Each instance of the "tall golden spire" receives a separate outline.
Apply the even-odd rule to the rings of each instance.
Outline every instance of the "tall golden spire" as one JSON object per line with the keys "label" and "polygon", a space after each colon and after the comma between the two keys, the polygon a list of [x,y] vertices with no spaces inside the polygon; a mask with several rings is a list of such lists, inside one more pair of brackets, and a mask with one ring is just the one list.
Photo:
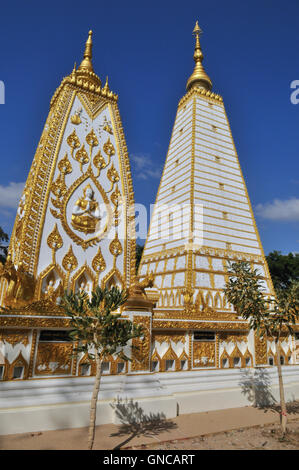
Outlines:
{"label": "tall golden spire", "polygon": [[206,73],[202,65],[203,57],[199,39],[199,36],[202,31],[199,26],[197,20],[193,31],[193,35],[195,35],[196,39],[194,55],[193,57],[195,62],[195,66],[194,70],[192,74],[188,79],[186,87],[188,91],[194,86],[197,86],[205,89],[206,90],[212,90],[212,83],[209,77]]}
{"label": "tall golden spire", "polygon": [[89,33],[88,38],[86,42],[84,54],[84,57],[78,70],[94,72],[92,64],[92,32],[90,29]]}

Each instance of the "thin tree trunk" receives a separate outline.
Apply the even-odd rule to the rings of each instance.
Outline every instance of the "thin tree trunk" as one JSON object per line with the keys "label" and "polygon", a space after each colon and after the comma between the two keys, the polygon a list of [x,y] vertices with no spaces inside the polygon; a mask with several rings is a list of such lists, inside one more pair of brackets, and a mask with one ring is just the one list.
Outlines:
{"label": "thin tree trunk", "polygon": [[95,434],[96,415],[97,407],[97,403],[100,386],[101,376],[101,367],[102,361],[98,355],[97,353],[96,356],[96,373],[91,402],[90,413],[89,435],[88,436],[88,450],[92,450],[94,442]]}
{"label": "thin tree trunk", "polygon": [[280,340],[276,341],[276,349],[277,367],[279,383],[280,401],[281,411],[280,418],[280,422],[282,430],[283,436],[286,434],[287,418],[287,412],[284,393],[284,388],[283,384],[282,371],[280,360],[280,345],[279,341]]}

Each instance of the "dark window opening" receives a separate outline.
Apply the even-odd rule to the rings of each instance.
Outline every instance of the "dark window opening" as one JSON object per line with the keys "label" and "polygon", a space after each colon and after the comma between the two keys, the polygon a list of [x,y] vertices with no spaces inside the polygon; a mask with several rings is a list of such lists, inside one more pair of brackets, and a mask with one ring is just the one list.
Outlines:
{"label": "dark window opening", "polygon": [[194,341],[214,341],[215,339],[215,333],[209,332],[194,332],[193,337]]}
{"label": "dark window opening", "polygon": [[16,379],[21,379],[23,375],[24,367],[20,366],[16,366],[15,368],[14,366],[13,373],[13,377],[11,378]]}
{"label": "dark window opening", "polygon": [[40,332],[40,334],[39,341],[50,342],[68,342],[72,341],[72,340],[69,335],[69,331],[63,330],[44,330]]}

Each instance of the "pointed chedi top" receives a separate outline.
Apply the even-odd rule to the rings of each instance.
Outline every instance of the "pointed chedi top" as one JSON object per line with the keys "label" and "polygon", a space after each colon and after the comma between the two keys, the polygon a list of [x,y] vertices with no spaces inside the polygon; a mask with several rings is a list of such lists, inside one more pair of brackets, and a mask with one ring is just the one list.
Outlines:
{"label": "pointed chedi top", "polygon": [[203,57],[199,40],[199,36],[202,31],[199,26],[197,20],[193,32],[196,38],[195,48],[194,55],[195,66],[194,70],[192,74],[188,79],[186,87],[188,91],[194,86],[200,87],[206,90],[212,90],[212,83],[209,77],[206,73],[202,65]]}
{"label": "pointed chedi top", "polygon": [[84,57],[78,70],[94,72],[92,64],[92,32],[90,29],[89,33],[88,38],[86,42],[84,54]]}

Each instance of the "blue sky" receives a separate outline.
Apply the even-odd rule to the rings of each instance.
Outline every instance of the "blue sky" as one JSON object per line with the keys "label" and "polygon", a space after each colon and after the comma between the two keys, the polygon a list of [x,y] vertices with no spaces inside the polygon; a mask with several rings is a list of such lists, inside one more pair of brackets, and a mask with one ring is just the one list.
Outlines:
{"label": "blue sky", "polygon": [[213,82],[213,91],[220,93],[223,97],[265,252],[274,250],[299,252],[299,162],[298,157],[299,137],[299,105],[292,104],[290,82],[299,79],[298,30],[299,0],[289,0],[283,3],[275,0],[227,1],[218,0],[208,2],[193,0],[184,3],[174,0],[144,2],[116,0],[112,2],[90,0],[86,3],[76,0],[60,2],[53,0],[49,3],[33,1],[4,3],[1,7],[0,52],[0,79],[5,85],[5,104],[0,106],[1,171],[0,176],[0,224],[10,235],[15,215],[17,201],[30,167],[48,111],[51,97],[63,78],[71,72],[75,61],[80,63],[89,28],[93,30],[93,61],[95,72],[104,80],[108,74],[111,89],[119,95],[119,105],[131,161],[136,202],[148,205],[154,202],[166,154],[178,102],[185,92],[186,81],[192,72],[194,43],[192,32],[196,18],[204,32],[201,38],[205,68]]}

